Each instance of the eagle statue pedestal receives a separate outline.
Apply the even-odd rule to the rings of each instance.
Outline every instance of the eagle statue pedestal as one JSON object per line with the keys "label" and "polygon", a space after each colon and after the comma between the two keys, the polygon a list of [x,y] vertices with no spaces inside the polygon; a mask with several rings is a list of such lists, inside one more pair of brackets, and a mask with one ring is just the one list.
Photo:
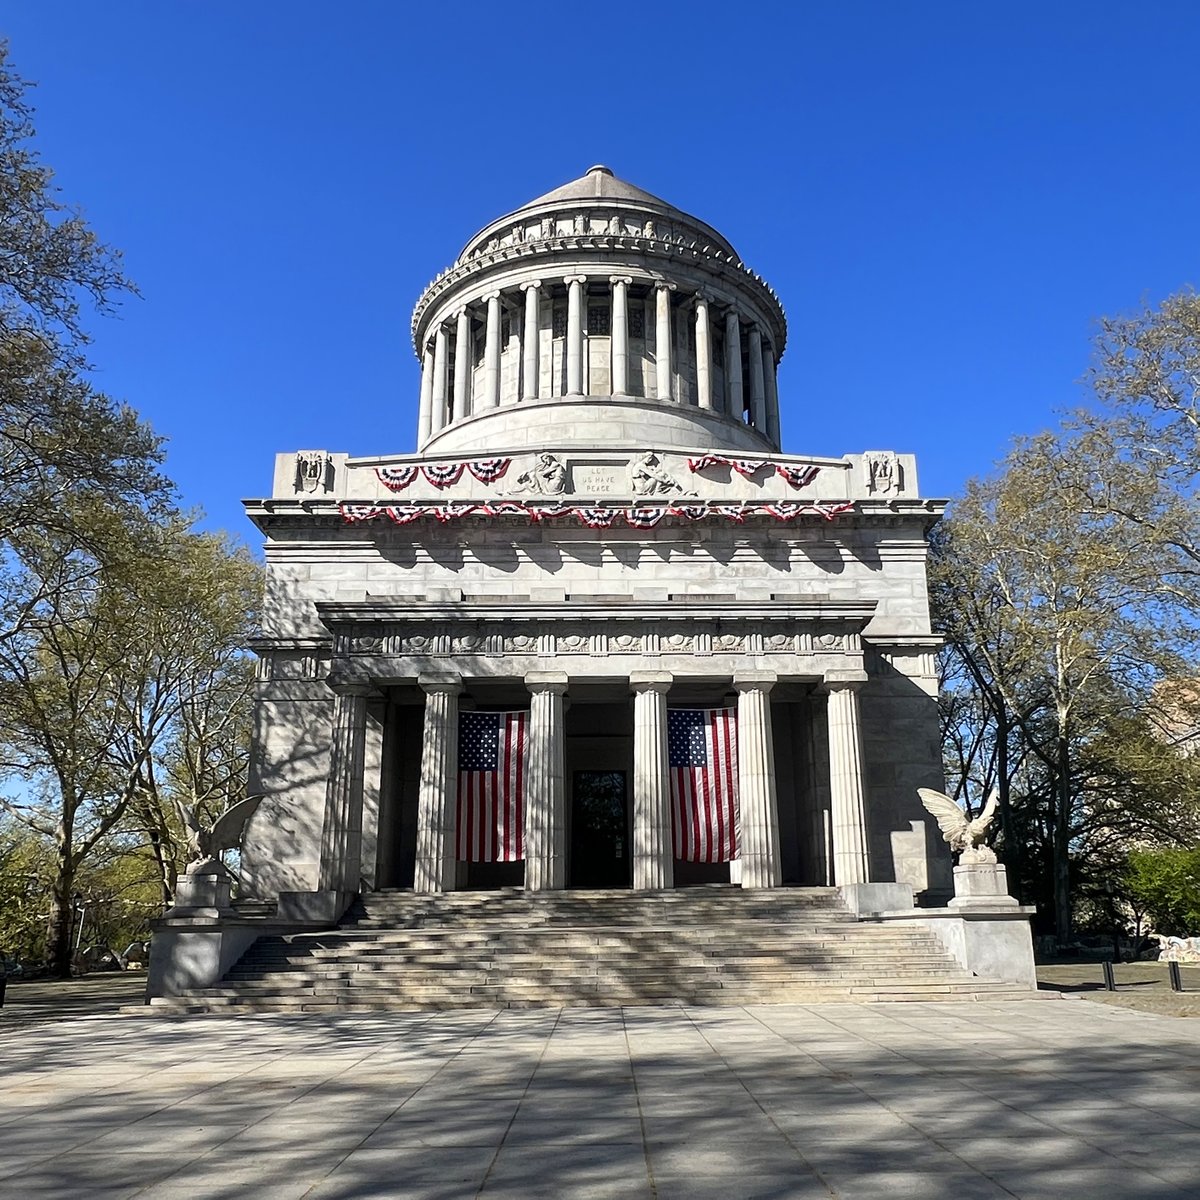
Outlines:
{"label": "eagle statue pedestal", "polygon": [[208,859],[192,863],[187,869],[186,873],[178,878],[173,905],[166,915],[176,917],[219,917],[231,911],[230,901],[232,876],[218,859]]}
{"label": "eagle statue pedestal", "polygon": [[975,908],[1018,907],[1018,902],[1008,891],[1006,868],[998,862],[975,861],[971,862],[962,861],[953,869],[954,896],[949,902],[949,908]]}

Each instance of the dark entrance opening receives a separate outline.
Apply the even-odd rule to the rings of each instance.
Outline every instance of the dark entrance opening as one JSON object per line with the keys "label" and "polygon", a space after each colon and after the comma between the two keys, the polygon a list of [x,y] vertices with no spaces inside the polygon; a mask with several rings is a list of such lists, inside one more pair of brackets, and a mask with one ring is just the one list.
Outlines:
{"label": "dark entrance opening", "polygon": [[630,860],[627,775],[624,771],[579,770],[572,775],[570,885],[579,888],[621,888],[630,886]]}

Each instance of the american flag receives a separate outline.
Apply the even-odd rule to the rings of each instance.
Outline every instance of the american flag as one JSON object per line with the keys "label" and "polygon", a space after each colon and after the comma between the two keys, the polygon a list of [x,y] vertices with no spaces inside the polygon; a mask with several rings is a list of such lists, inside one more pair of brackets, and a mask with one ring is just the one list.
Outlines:
{"label": "american flag", "polygon": [[712,863],[733,861],[737,856],[736,812],[737,788],[737,739],[736,710],[728,708],[694,710],[676,709],[668,711],[668,754],[673,821],[674,857],[683,861]]}
{"label": "american flag", "polygon": [[457,859],[471,862],[511,862],[524,860],[524,803],[527,769],[528,744],[527,739],[528,712],[461,712],[459,722],[457,820]]}

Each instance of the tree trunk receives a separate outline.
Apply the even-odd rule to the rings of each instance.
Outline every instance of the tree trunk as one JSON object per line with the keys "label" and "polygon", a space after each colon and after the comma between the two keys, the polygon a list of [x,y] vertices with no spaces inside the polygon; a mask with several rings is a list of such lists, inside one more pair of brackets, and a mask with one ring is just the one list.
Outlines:
{"label": "tree trunk", "polygon": [[72,955],[72,936],[74,920],[73,894],[74,870],[68,858],[59,853],[56,874],[52,887],[51,913],[48,954],[51,974],[58,978],[66,979],[71,977]]}
{"label": "tree trunk", "polygon": [[1009,769],[1009,722],[1007,709],[1002,697],[995,696],[993,710],[996,723],[996,761],[1000,824],[1006,861],[1012,869],[1009,878],[1011,892],[1017,899],[1021,899],[1021,881],[1023,876],[1022,849],[1015,834],[1012,820]]}
{"label": "tree trunk", "polygon": [[1052,833],[1053,855],[1053,893],[1056,938],[1060,946],[1066,946],[1071,938],[1070,868],[1069,863],[1071,780],[1070,743],[1064,729],[1057,738],[1057,764],[1054,796],[1052,801],[1054,819]]}

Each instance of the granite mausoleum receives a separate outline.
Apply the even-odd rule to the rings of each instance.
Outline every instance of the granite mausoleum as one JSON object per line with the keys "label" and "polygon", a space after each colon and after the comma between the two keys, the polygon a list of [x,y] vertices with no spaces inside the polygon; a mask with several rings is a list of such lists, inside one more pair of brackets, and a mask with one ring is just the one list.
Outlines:
{"label": "granite mausoleum", "polygon": [[[940,906],[952,895],[951,860],[915,790],[941,786],[935,657],[926,590],[926,536],[944,506],[920,496],[913,457],[880,449],[828,459],[782,452],[777,367],[786,347],[786,321],[778,298],[717,230],[598,167],[482,228],[417,301],[411,332],[422,365],[416,453],[357,457],[317,449],[278,455],[271,495],[246,505],[266,541],[267,572],[251,787],[265,797],[245,832],[241,895],[270,905],[280,921],[335,923],[361,894],[396,888],[427,896],[519,888],[530,894],[593,888],[658,892],[724,882],[745,890],[837,888],[851,914]],[[733,739],[726,790],[732,827],[710,837],[679,791],[675,713],[724,713]],[[477,758],[489,714],[519,715],[513,762],[491,763],[494,795],[470,799],[465,780],[488,773]],[[249,935],[221,950],[222,971]],[[685,825],[708,849],[692,851]]]}

